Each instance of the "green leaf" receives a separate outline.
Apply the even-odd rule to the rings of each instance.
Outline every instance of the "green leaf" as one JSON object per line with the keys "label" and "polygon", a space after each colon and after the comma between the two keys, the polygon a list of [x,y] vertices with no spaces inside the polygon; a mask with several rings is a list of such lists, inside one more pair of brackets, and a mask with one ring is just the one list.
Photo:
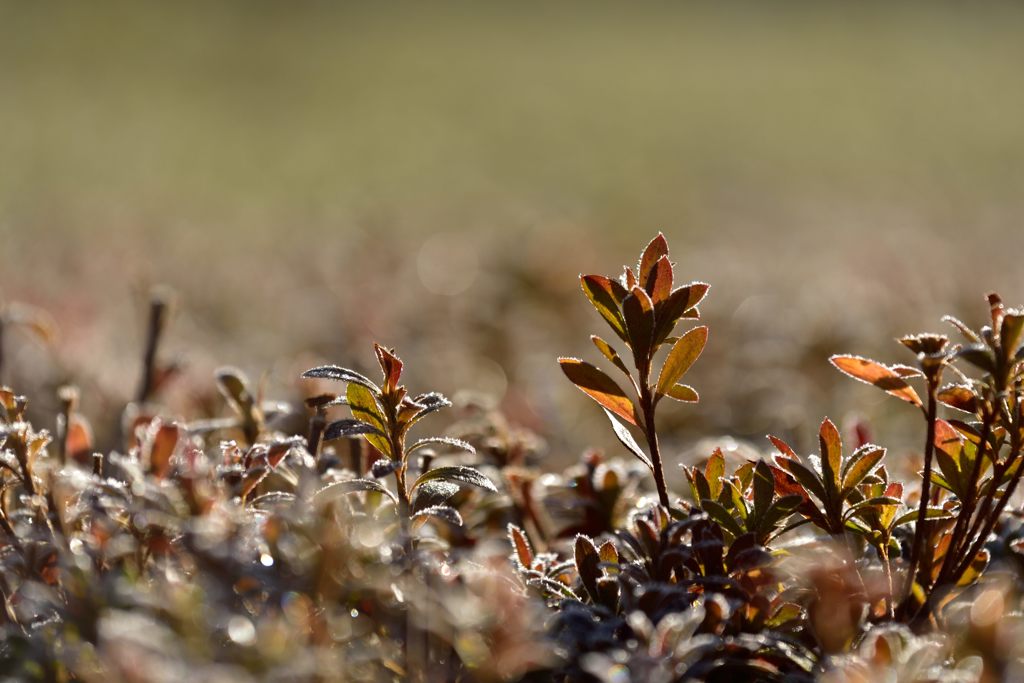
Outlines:
{"label": "green leaf", "polygon": [[376,398],[370,389],[361,384],[353,382],[348,384],[346,395],[353,417],[376,428],[381,434],[369,433],[365,435],[367,441],[383,454],[391,458],[400,458],[404,454],[393,454],[389,440],[383,435],[388,432],[386,420]]}
{"label": "green leaf", "polygon": [[793,476],[797,481],[808,493],[812,494],[820,501],[824,503],[826,499],[825,489],[821,480],[815,472],[798,460],[787,458],[777,456],[775,460],[779,467]]}
{"label": "green leaf", "polygon": [[653,463],[639,446],[629,431],[608,409],[604,409],[605,413],[612,425],[616,437],[629,451],[649,468],[653,471]]}
{"label": "green leaf", "polygon": [[873,360],[850,355],[835,355],[830,358],[830,362],[843,373],[858,380],[877,387],[892,395],[921,408],[922,403],[917,393],[897,371]]}
{"label": "green leaf", "polygon": [[594,366],[581,360],[573,358],[559,358],[558,361],[565,375],[582,391],[603,406],[631,424],[638,425],[635,407],[625,393],[610,377]]}
{"label": "green leaf", "polygon": [[634,287],[623,301],[622,307],[630,346],[633,351],[637,366],[640,366],[643,360],[649,357],[651,353],[653,340],[654,318],[653,304],[647,292],[639,287]]}
{"label": "green leaf", "polygon": [[435,505],[415,512],[412,516],[413,520],[425,520],[430,517],[441,519],[455,526],[463,526],[463,519],[457,510],[451,507],[444,505]]}
{"label": "green leaf", "polygon": [[475,454],[476,450],[472,445],[465,441],[460,439],[449,437],[430,437],[417,440],[411,447],[407,448],[407,453],[411,453],[424,447],[435,445],[442,446],[446,446],[450,448]]}
{"label": "green leaf", "polygon": [[700,326],[689,331],[675,343],[669,353],[661,370],[657,387],[657,392],[666,396],[690,368],[702,352],[708,338],[708,327]]}
{"label": "green leaf", "polygon": [[775,483],[769,465],[763,461],[758,461],[755,467],[754,480],[754,497],[755,519],[759,519],[767,510],[770,506],[774,497]]}
{"label": "green leaf", "polygon": [[[942,508],[930,507],[926,509],[926,519],[949,519],[953,517],[952,513]],[[904,514],[897,518],[893,524],[894,527],[917,521],[920,511],[915,509]]]}
{"label": "green leaf", "polygon": [[845,473],[842,484],[842,496],[845,497],[846,493],[853,489],[875,468],[885,455],[886,449],[869,444],[867,444],[857,450],[843,467]]}
{"label": "green leaf", "polygon": [[[624,341],[628,340],[624,318],[620,310],[620,306],[625,295],[624,290],[620,284],[606,277],[598,275],[582,275],[581,280],[581,286],[592,305],[618,336]],[[617,296],[621,292],[623,296]]]}
{"label": "green leaf", "polygon": [[458,483],[470,484],[496,493],[497,489],[491,480],[474,468],[463,466],[445,466],[432,469],[420,475],[413,485],[413,490],[427,481],[440,480]]}
{"label": "green leaf", "polygon": [[728,511],[726,508],[716,501],[711,499],[701,499],[701,508],[716,522],[724,529],[736,537],[742,536],[745,531]]}
{"label": "green leaf", "polygon": [[436,480],[426,482],[415,489],[413,500],[413,511],[444,504],[459,492],[461,488],[459,485],[448,481]]}
{"label": "green leaf", "polygon": [[356,437],[354,436],[373,434],[383,436],[383,433],[376,427],[368,423],[353,419],[343,419],[330,423],[325,429],[323,435],[323,440],[328,441],[346,437]]}
{"label": "green leaf", "polygon": [[578,574],[587,592],[595,602],[600,598],[597,586],[601,573],[600,564],[601,560],[599,552],[591,539],[583,535],[577,535],[574,546],[574,558]]}
{"label": "green leaf", "polygon": [[364,376],[352,370],[333,365],[326,365],[314,368],[307,371],[302,374],[302,378],[315,378],[326,379],[359,384],[371,390],[377,395],[381,393],[380,388],[370,380]]}
{"label": "green leaf", "polygon": [[321,504],[335,500],[341,496],[348,495],[362,491],[373,492],[383,494],[390,498],[393,502],[397,503],[397,496],[377,481],[362,478],[342,481],[333,483],[319,490],[314,494],[313,499],[316,503]]}

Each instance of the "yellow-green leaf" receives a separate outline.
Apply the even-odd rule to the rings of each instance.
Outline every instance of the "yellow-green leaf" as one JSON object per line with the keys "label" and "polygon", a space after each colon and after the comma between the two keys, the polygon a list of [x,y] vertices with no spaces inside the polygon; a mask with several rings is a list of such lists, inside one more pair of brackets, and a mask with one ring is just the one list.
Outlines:
{"label": "yellow-green leaf", "polygon": [[705,326],[700,326],[689,331],[676,341],[669,353],[661,370],[656,391],[662,394],[669,395],[670,391],[685,374],[700,355],[706,343],[709,329]]}

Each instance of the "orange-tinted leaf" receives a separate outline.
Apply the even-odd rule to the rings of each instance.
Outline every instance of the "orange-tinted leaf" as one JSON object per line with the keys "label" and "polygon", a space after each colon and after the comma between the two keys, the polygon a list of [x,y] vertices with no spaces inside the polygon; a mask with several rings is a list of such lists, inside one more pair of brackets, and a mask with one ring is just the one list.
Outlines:
{"label": "orange-tinted leaf", "polygon": [[898,372],[873,360],[854,356],[840,355],[830,357],[830,362],[842,372],[858,380],[875,386],[890,394],[919,407],[923,405],[917,393]]}
{"label": "orange-tinted leaf", "polygon": [[656,391],[662,394],[667,394],[685,374],[700,355],[706,343],[709,329],[705,326],[700,326],[689,331],[675,343],[669,353],[661,370]]}
{"label": "orange-tinted leaf", "polygon": [[642,254],[638,266],[637,278],[639,283],[647,283],[651,272],[660,258],[667,257],[669,252],[667,242],[663,234],[659,233],[647,246]]}
{"label": "orange-tinted leaf", "polygon": [[596,310],[615,332],[624,341],[628,339],[625,322],[620,307],[626,292],[620,284],[606,277],[598,275],[582,275],[581,280],[581,287],[591,303]]}
{"label": "orange-tinted leaf", "polygon": [[150,425],[147,437],[145,460],[150,473],[158,479],[162,479],[170,472],[171,464],[171,459],[180,438],[180,430],[178,425],[163,423],[159,420],[154,420]]}
{"label": "orange-tinted leaf", "polygon": [[515,551],[516,557],[521,568],[528,569],[532,567],[533,561],[533,553],[524,531],[513,524],[509,524],[507,528],[510,541]]}
{"label": "orange-tinted leaf", "polygon": [[978,398],[969,386],[962,385],[949,385],[938,392],[937,397],[939,401],[948,406],[968,413],[975,414],[979,407]]}
{"label": "orange-tinted leaf", "polygon": [[665,255],[656,262],[644,284],[645,291],[649,294],[654,304],[656,305],[666,300],[670,296],[672,289],[673,275],[671,263]]}
{"label": "orange-tinted leaf", "polygon": [[82,415],[72,414],[69,420],[66,439],[66,452],[69,458],[83,465],[91,463],[93,447],[93,436],[90,424]]}
{"label": "orange-tinted leaf", "polygon": [[581,390],[601,405],[633,425],[637,425],[636,412],[632,402],[615,382],[603,372],[594,366],[581,360],[573,358],[559,358],[558,361],[565,375]]}

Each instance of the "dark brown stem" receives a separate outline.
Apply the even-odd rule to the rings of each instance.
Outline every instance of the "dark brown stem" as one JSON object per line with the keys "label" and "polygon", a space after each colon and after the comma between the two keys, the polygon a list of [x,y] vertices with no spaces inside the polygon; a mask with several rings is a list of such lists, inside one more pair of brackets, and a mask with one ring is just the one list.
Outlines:
{"label": "dark brown stem", "polygon": [[924,469],[917,523],[913,539],[908,571],[905,598],[909,598],[912,592],[916,574],[919,564],[924,537],[928,529],[926,523],[927,509],[930,497],[930,483],[934,453],[934,447],[937,413],[937,398],[938,376],[928,378],[928,403],[926,417],[927,421],[926,440],[924,451]]}
{"label": "dark brown stem", "polygon": [[142,373],[136,399],[139,403],[143,403],[150,399],[154,389],[156,374],[156,359],[159,342],[166,320],[168,305],[167,297],[159,293],[154,293],[150,306],[150,311],[144,355]]}
{"label": "dark brown stem", "polygon": [[654,402],[650,387],[645,379],[642,385],[641,400],[641,409],[645,422],[644,429],[650,453],[655,481],[660,503],[667,510],[671,509],[668,491],[664,475],[663,467],[655,424],[655,413]]}

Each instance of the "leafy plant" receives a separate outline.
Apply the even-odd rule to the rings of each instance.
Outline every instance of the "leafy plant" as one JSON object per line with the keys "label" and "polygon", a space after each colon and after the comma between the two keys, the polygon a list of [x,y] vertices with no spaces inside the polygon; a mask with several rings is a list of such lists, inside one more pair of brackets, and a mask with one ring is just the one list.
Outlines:
{"label": "leafy plant", "polygon": [[302,377],[335,380],[347,384],[345,395],[336,399],[335,403],[348,405],[353,417],[328,423],[322,435],[326,441],[342,438],[357,438],[366,440],[382,458],[373,465],[373,473],[378,478],[393,474],[396,487],[394,493],[373,478],[356,478],[334,483],[318,492],[317,497],[322,500],[340,494],[350,494],[362,491],[382,494],[396,502],[402,523],[434,517],[456,525],[463,524],[458,510],[445,503],[466,484],[497,492],[493,482],[476,469],[462,465],[451,465],[422,470],[416,478],[410,480],[411,455],[429,446],[437,446],[475,453],[473,446],[462,440],[449,437],[425,437],[408,444],[410,429],[426,416],[451,405],[448,399],[435,391],[410,397],[406,388],[400,384],[403,363],[393,352],[375,344],[374,348],[383,376],[380,386],[355,371],[331,365],[316,367],[304,373]]}
{"label": "leafy plant", "polygon": [[[560,358],[559,362],[564,373],[578,388],[602,406],[619,441],[652,471],[660,503],[667,508],[671,507],[655,423],[656,407],[665,396],[688,404],[699,401],[697,390],[680,382],[702,352],[707,340],[707,326],[698,326],[677,337],[672,336],[679,320],[699,319],[698,305],[708,292],[709,285],[697,281],[674,288],[673,271],[666,239],[659,232],[642,253],[635,272],[627,266],[619,279],[592,274],[581,276],[581,286],[592,306],[629,350],[633,371],[609,342],[595,335],[590,338],[604,358],[625,375],[634,393],[633,399],[610,377],[596,366],[576,358]],[[656,354],[663,345],[671,345],[657,376],[653,377]],[[648,452],[643,452],[626,425],[638,429],[646,439]]]}

